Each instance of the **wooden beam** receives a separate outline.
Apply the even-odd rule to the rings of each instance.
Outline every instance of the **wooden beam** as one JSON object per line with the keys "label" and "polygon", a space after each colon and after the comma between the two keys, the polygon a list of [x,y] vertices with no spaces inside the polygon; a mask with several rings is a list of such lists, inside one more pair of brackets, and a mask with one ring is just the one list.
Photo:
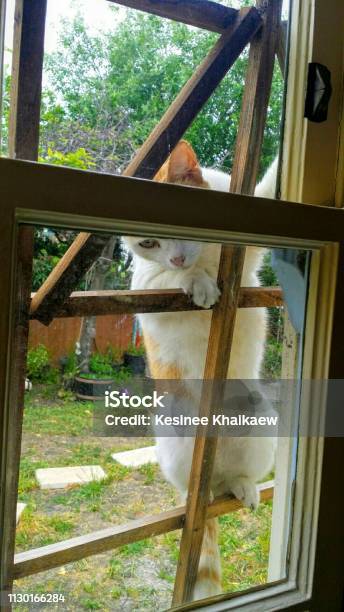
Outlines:
{"label": "wooden beam", "polygon": [[15,252],[13,248],[14,222],[14,215],[4,207],[0,216],[0,260],[8,263],[0,268],[0,295],[4,296],[0,312],[0,446],[1,450],[0,457],[0,578],[0,592],[10,585],[9,571],[13,561],[13,544],[15,525],[12,521],[15,506],[13,502],[13,492],[8,498],[6,492],[8,484],[10,492],[12,484],[16,493],[16,482],[13,483],[13,473],[9,473],[8,467],[11,460],[9,456],[11,449],[14,430],[8,435],[8,420],[14,408],[8,403],[8,374],[13,371],[9,362],[9,355],[8,350],[11,340],[12,327],[10,323],[13,309],[10,297],[13,285],[12,268],[9,264],[9,255]]}
{"label": "wooden beam", "polygon": [[[117,290],[85,291],[73,292],[58,311],[56,318],[76,317],[99,316],[109,315],[164,312],[173,312],[195,310],[204,310],[192,302],[191,298],[180,289],[161,290]],[[239,308],[276,307],[280,307],[284,305],[282,291],[279,287],[241,287],[239,298]],[[32,294],[31,304],[34,302],[36,294]],[[30,318],[35,319],[34,313]]]}
{"label": "wooden beam", "polygon": [[[259,30],[252,41],[250,47],[248,68],[245,81],[245,86],[233,165],[230,190],[237,193],[250,194],[254,193],[259,165],[261,147],[263,139],[268,105],[270,95],[275,57],[279,32],[282,0],[270,0],[264,14],[264,27]],[[258,0],[257,7],[266,7],[266,0]]]}
{"label": "wooden beam", "polygon": [[[291,246],[303,249],[328,242],[338,242],[344,234],[344,210],[331,206],[315,205],[228,193],[178,185],[139,180],[62,167],[45,165],[0,158],[0,197],[2,209],[6,207],[16,213],[19,219],[32,223],[78,229],[113,232],[119,235],[124,234],[168,237],[177,236],[197,240],[249,243],[290,248]],[[297,215],[299,223],[294,223]]]}
{"label": "wooden beam", "polygon": [[[257,0],[257,9],[264,9],[264,27],[258,31],[250,46],[249,60],[232,172],[230,190],[237,193],[253,194],[256,183],[268,102],[270,92],[276,47],[276,33],[280,20],[281,0]],[[212,473],[216,454],[217,438],[207,436],[207,427],[199,427],[196,436],[189,485],[185,524],[183,530],[173,598],[173,605],[179,605],[191,599],[196,581],[203,538],[207,517],[206,508],[209,499]],[[209,380],[225,380],[227,376],[237,307],[238,307],[241,277],[245,256],[245,249],[238,247],[234,248],[223,246],[219,270],[219,282],[223,287],[219,302],[214,306],[209,338],[204,378]],[[210,387],[205,387],[205,396],[201,401],[200,413],[209,417],[210,423],[217,406],[222,403],[218,399],[218,385],[213,393]]]}
{"label": "wooden beam", "polygon": [[[182,528],[185,518],[185,506],[154,515],[134,520],[127,524],[104,529],[85,535],[17,554],[15,557],[14,578],[18,579],[93,555],[108,551],[120,546]],[[207,514],[209,518],[235,511],[242,507],[242,503],[234,497],[224,496],[212,502],[207,509]],[[273,481],[269,481],[260,485],[262,500],[266,501],[273,498]]]}
{"label": "wooden beam", "polygon": [[[28,342],[29,322],[28,314],[32,274],[33,246],[32,228],[28,226],[21,226],[18,231],[18,241],[20,246],[18,250],[15,273],[15,292],[10,330],[13,340],[10,362],[11,366],[8,403],[10,410],[5,421],[2,433],[5,438],[1,444],[6,463],[6,474],[2,476],[1,494],[3,498],[4,514],[2,518],[1,533],[1,591],[11,590],[16,527],[16,514],[21,445],[22,426],[24,403],[27,346]],[[10,300],[9,294],[6,299]]]}
{"label": "wooden beam", "polygon": [[[152,178],[167,158],[169,154],[244,48],[262,24],[262,19],[258,12],[255,8],[240,10],[230,30],[223,35],[183,88],[180,93],[157,125],[124,172],[124,176],[134,176],[144,178]],[[83,275],[84,269],[75,267],[71,273],[66,263],[67,253],[61,260],[59,270],[51,275],[37,292],[36,303],[32,307],[37,319],[46,324],[50,323],[67,297],[76,286]],[[97,250],[97,237],[83,234],[78,238],[81,243],[78,261],[85,261],[89,263]],[[58,281],[57,290],[53,289]]]}
{"label": "wooden beam", "polygon": [[46,7],[47,1],[33,2],[25,0],[16,0],[15,11],[15,23],[13,47],[13,55],[11,89],[11,102],[9,124],[9,153],[12,158],[31,160],[36,160],[38,156],[40,109],[43,60],[44,52],[44,38]]}
{"label": "wooden beam", "polygon": [[219,383],[226,379],[228,369],[240,288],[241,275],[244,262],[245,249],[226,246],[222,248],[219,267],[218,282],[221,292],[220,298],[213,308],[204,376],[205,381],[215,381],[215,386],[204,383],[200,405],[200,416],[207,416],[209,425],[197,427],[189,484],[185,521],[182,534],[173,598],[173,605],[179,605],[191,599],[197,575],[203,537],[207,516],[207,507],[209,502],[211,478],[214,464],[217,444],[217,437],[209,434],[212,427],[213,417],[221,403],[221,387]]}
{"label": "wooden beam", "polygon": [[284,300],[282,290],[280,287],[240,287],[238,307],[241,308],[255,308],[262,307],[267,308],[280,307],[284,307]]}
{"label": "wooden beam", "polygon": [[223,33],[233,22],[237,14],[237,10],[222,5],[217,2],[213,2],[208,0],[108,0],[127,7],[146,12],[159,16],[218,33]]}
{"label": "wooden beam", "polygon": [[[31,303],[30,314],[33,315],[42,322],[48,323],[52,320],[51,311],[58,312],[61,306],[72,292],[77,285],[81,277],[85,274],[92,264],[102,252],[110,237],[108,234],[96,234],[92,235],[88,233],[82,232],[77,237],[55,267],[46,280],[32,299]],[[83,248],[87,243],[87,249]]]}
{"label": "wooden beam", "polygon": [[[11,591],[15,539],[17,494],[21,447],[21,440],[28,333],[34,233],[32,227],[26,226],[16,229],[19,247],[14,260],[11,289],[5,295],[13,310],[8,325],[12,339],[12,349],[7,361],[9,383],[8,392],[0,409],[2,428],[1,476],[0,531],[1,536],[0,569],[0,592]],[[9,132],[9,152],[12,157],[37,161],[39,136],[39,127],[46,6],[46,1],[16,0],[13,49],[11,92],[11,108]],[[4,605],[3,610],[11,608]],[[9,258],[7,253],[3,261]]]}

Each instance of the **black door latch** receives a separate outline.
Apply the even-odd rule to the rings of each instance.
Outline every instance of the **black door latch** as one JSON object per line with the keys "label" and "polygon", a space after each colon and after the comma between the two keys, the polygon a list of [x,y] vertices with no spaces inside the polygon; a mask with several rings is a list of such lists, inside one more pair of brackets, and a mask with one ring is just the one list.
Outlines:
{"label": "black door latch", "polygon": [[332,92],[331,77],[331,73],[327,67],[319,63],[314,62],[308,64],[308,72],[307,89],[305,105],[305,111],[304,116],[311,121],[316,122],[321,122],[326,121],[328,112],[328,107]]}

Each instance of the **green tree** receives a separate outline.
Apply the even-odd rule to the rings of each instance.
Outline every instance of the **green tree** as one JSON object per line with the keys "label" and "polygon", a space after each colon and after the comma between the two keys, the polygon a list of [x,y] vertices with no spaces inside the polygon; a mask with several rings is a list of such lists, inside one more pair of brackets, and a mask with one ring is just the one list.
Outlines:
{"label": "green tree", "polygon": [[[46,58],[45,68],[49,84],[44,93],[43,100],[41,149],[45,158],[50,150],[65,154],[82,149],[88,153],[90,164],[95,164],[95,168],[102,171],[121,172],[214,43],[216,35],[138,12],[127,10],[125,19],[115,25],[113,31],[94,36],[90,35],[80,14],[72,22],[64,21],[56,51]],[[186,137],[194,146],[203,165],[220,167],[230,172],[238,126],[247,60],[246,50],[232,68],[188,130]],[[276,66],[274,76],[263,149],[261,171],[267,167],[277,152],[279,137],[283,86],[281,74]]]}

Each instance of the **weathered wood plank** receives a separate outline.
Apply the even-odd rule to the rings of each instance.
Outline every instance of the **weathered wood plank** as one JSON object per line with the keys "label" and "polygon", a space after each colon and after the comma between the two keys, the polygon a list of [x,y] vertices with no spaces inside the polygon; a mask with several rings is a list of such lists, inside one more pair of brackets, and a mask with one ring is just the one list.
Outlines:
{"label": "weathered wood plank", "polygon": [[[60,307],[68,297],[78,283],[79,279],[85,274],[95,260],[102,252],[110,237],[108,234],[96,234],[92,235],[88,233],[82,232],[77,237],[40,288],[35,294],[31,302],[30,314],[33,315],[42,322],[48,322],[52,321],[51,310],[57,313]],[[83,248],[87,243],[87,249]]]}
{"label": "weathered wood plank", "polygon": [[[174,234],[190,239],[205,238],[209,241],[213,235],[215,240],[247,242],[251,244],[307,248],[315,241],[323,244],[329,241],[339,242],[344,232],[344,219],[343,210],[332,206],[322,206],[221,192],[150,181],[143,181],[62,167],[45,165],[0,158],[0,202],[15,202],[19,209],[20,216],[33,222],[47,223],[47,206],[49,206],[48,223],[63,225],[73,229],[82,228],[86,231],[91,227],[101,231],[152,236],[171,236],[169,228],[174,227]],[[299,220],[295,224],[296,214]]]}
{"label": "weathered wood plank", "polygon": [[[11,497],[7,499],[2,497],[6,488],[8,479],[8,448],[11,444],[7,431],[7,425],[9,413],[7,398],[7,384],[10,367],[8,353],[8,348],[10,336],[10,325],[12,306],[10,299],[12,277],[10,265],[2,265],[0,269],[0,295],[7,297],[2,302],[0,313],[0,447],[2,451],[0,455],[0,477],[1,487],[0,520],[0,590],[7,588],[10,582],[9,573],[9,562],[12,563],[11,550],[8,552],[10,538],[10,549],[12,545],[13,529],[12,522],[13,502]],[[14,231],[14,223],[13,214],[5,209],[0,216],[0,258],[2,262],[8,261],[9,254],[12,250],[12,239]],[[12,484],[12,478],[9,483]]]}
{"label": "weathered wood plank", "polygon": [[[152,178],[167,158],[169,154],[234,62],[262,24],[262,18],[254,7],[239,12],[231,28],[220,39],[183,88],[177,97],[123,173],[126,176],[134,176],[144,178]],[[66,254],[60,262],[60,275],[58,270],[53,277],[49,277],[38,291],[36,299],[38,306],[33,305],[37,317],[42,323],[49,324],[60,307],[82,277],[84,272],[81,267],[72,271],[65,265]],[[90,262],[96,258],[98,239],[93,235],[87,235],[83,234],[79,239],[82,244],[78,261]],[[58,280],[57,291],[53,287]]]}
{"label": "weathered wood plank", "polygon": [[[240,121],[232,172],[230,190],[237,193],[253,194],[256,183],[262,142],[276,49],[276,37],[280,20],[281,0],[257,0],[257,9],[264,9],[264,27],[258,31],[251,43]],[[204,531],[207,517],[205,510],[209,500],[211,476],[215,459],[217,441],[216,437],[206,437],[206,428],[199,427],[196,436],[189,485],[185,525],[183,529],[173,599],[174,606],[191,599],[196,581]],[[224,283],[221,297],[213,312],[204,377],[206,379],[224,380],[227,376],[236,312],[238,306],[241,276],[245,255],[245,248],[222,247],[222,254],[219,273]],[[201,405],[201,413],[211,417],[216,405],[222,402],[216,402],[212,392],[207,389],[207,395]]]}
{"label": "weathered wood plank", "polygon": [[[185,506],[163,512],[163,513],[134,520],[127,524],[112,527],[36,549],[15,555],[14,575],[15,579],[21,578],[30,575],[87,557],[92,555],[101,553],[126,544],[182,528],[185,517]],[[213,501],[207,508],[207,517],[210,518],[238,510],[242,507],[242,503],[234,497],[224,496]],[[273,497],[273,482],[269,481],[260,485],[262,500],[267,501]]]}
{"label": "weathered wood plank", "polygon": [[238,11],[222,5],[217,2],[213,2],[208,0],[109,0],[111,2],[173,20],[214,32],[223,33],[234,20]]}
{"label": "weathered wood plank", "polygon": [[[85,291],[73,292],[58,311],[56,318],[95,316],[99,316],[119,314],[129,314],[153,312],[172,312],[194,310],[204,310],[194,304],[189,296],[179,289],[157,290],[117,290]],[[239,298],[239,308],[279,307],[284,305],[281,288],[277,287],[241,287]],[[32,294],[32,303],[36,295]],[[30,318],[35,319],[34,312]]]}
{"label": "weathered wood plank", "polygon": [[42,73],[44,50],[44,35],[46,8],[47,0],[43,0],[39,2],[29,2],[25,0],[16,0],[15,13],[15,23],[13,47],[13,56],[11,90],[11,108],[9,122],[9,151],[10,157],[29,160],[36,160],[38,155],[41,90]]}
{"label": "weathered wood plank", "polygon": [[1,590],[11,590],[15,540],[17,496],[21,447],[21,441],[24,400],[27,346],[29,326],[28,311],[29,307],[32,273],[33,247],[33,237],[31,227],[21,226],[18,231],[18,241],[19,247],[17,253],[15,275],[15,290],[10,327],[12,342],[10,358],[10,380],[7,403],[8,412],[3,433],[5,437],[2,446],[5,475],[1,492],[4,497],[1,501],[4,506],[4,514],[1,529],[2,540],[1,545]]}
{"label": "weathered wood plank", "polygon": [[[186,508],[185,522],[182,534],[173,598],[173,604],[178,605],[191,599],[196,580],[205,525],[207,518],[207,508],[210,495],[210,485],[217,445],[217,437],[207,435],[211,425],[198,427],[194,447],[193,458],[189,480],[189,487]],[[200,407],[200,416],[208,416],[208,424],[212,423],[212,418],[221,402],[221,394],[220,381],[226,380],[228,368],[240,288],[241,275],[244,261],[245,248],[222,247],[221,257],[219,267],[218,284],[221,290],[220,298],[213,308],[204,376],[205,381],[214,380],[216,385],[204,384]]]}
{"label": "weathered wood plank", "polygon": [[[240,121],[236,144],[230,190],[237,193],[250,194],[254,193],[263,137],[274,66],[275,56],[279,34],[282,0],[275,0],[267,5],[264,15],[264,27],[259,30],[250,44],[249,61],[245,82],[245,88],[243,98]],[[257,4],[258,8],[266,5],[266,0],[258,0]]]}
{"label": "weathered wood plank", "polygon": [[284,300],[282,290],[280,287],[276,287],[241,287],[240,289],[238,307],[241,308],[252,308],[262,307],[266,308],[277,307],[282,307],[284,304]]}
{"label": "weathered wood plank", "polygon": [[[27,226],[18,229],[18,245],[13,276],[15,291],[12,303],[9,290],[6,294],[13,309],[10,314],[9,327],[12,341],[8,364],[10,382],[7,396],[1,406],[4,438],[2,442],[1,467],[1,522],[0,526],[1,540],[1,577],[0,590],[11,590],[16,521],[16,508],[21,446],[21,437],[29,316],[33,250],[33,228]],[[11,108],[9,132],[9,155],[20,159],[36,160],[38,155],[39,127],[46,6],[46,0],[34,3],[29,0],[16,0],[15,15],[11,91]]]}

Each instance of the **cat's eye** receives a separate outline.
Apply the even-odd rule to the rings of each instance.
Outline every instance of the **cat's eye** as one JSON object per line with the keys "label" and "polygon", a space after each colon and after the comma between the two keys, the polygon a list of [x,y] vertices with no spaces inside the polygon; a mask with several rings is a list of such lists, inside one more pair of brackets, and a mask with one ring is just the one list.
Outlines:
{"label": "cat's eye", "polygon": [[140,242],[139,241],[139,246],[141,246],[143,248],[151,249],[160,247],[160,242],[154,239],[146,239]]}

